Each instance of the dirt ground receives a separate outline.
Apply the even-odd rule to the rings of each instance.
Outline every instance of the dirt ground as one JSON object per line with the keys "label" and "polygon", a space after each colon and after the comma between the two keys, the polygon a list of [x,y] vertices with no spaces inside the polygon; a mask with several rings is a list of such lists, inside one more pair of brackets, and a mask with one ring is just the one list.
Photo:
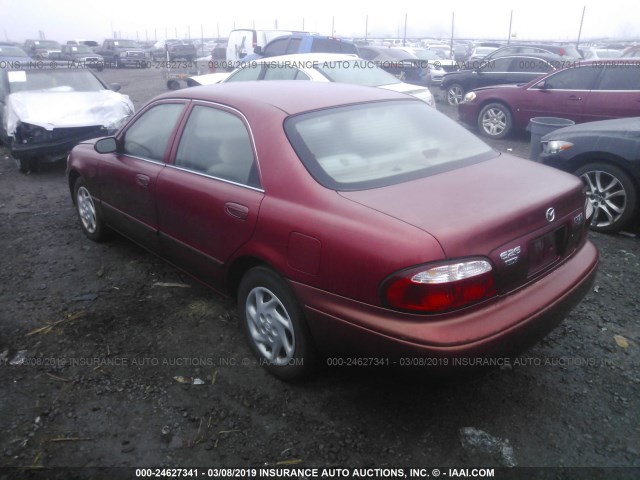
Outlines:
{"label": "dirt ground", "polygon": [[[551,335],[513,364],[470,377],[434,380],[415,372],[404,375],[376,369],[325,368],[311,382],[292,386],[269,376],[252,358],[231,304],[121,237],[104,244],[91,243],[82,233],[65,183],[64,164],[51,165],[29,175],[20,175],[13,161],[1,150],[0,165],[0,467],[0,479],[37,475],[40,467],[262,467],[266,466],[395,468],[400,467],[636,467],[619,470],[610,478],[632,478],[640,472],[640,241],[632,235],[590,235],[601,252],[601,267],[592,292]],[[108,70],[103,78],[120,82],[137,107],[166,88],[160,70]],[[501,142],[497,147],[526,157],[529,144],[521,138]]]}

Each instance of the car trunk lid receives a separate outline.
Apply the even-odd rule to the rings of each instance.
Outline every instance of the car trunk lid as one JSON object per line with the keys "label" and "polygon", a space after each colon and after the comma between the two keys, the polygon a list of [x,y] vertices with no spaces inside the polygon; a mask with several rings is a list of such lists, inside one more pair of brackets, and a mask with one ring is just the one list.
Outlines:
{"label": "car trunk lid", "polygon": [[548,271],[572,253],[585,237],[585,200],[580,180],[571,175],[528,161],[505,155],[494,159],[413,181],[377,189],[340,193],[346,198],[415,226],[429,233],[438,240],[448,258],[489,257],[493,263],[499,290],[508,290]]}

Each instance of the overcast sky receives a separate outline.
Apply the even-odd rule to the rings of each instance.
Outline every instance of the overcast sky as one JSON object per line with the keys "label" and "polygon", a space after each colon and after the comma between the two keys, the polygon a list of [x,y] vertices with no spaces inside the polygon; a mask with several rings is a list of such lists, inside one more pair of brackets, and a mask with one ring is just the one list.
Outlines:
{"label": "overcast sky", "polygon": [[271,28],[306,30],[328,35],[332,33],[350,37],[364,37],[367,24],[370,37],[402,37],[407,13],[407,37],[450,37],[453,12],[455,13],[454,32],[458,38],[477,38],[508,39],[510,14],[513,10],[512,38],[524,40],[577,40],[582,11],[586,7],[581,39],[640,37],[640,2],[636,0],[563,1],[559,0],[512,1],[500,0],[450,0],[446,2],[430,2],[423,0],[401,0],[378,2],[354,0],[270,0],[241,0],[231,3],[217,0],[157,1],[113,0],[98,1],[86,0],[0,0],[0,36],[2,40],[23,41],[28,38],[38,38],[41,30],[48,39],[64,42],[70,39],[87,39],[100,41],[114,36],[143,40],[176,36],[198,38],[204,33],[204,37],[227,36],[232,28]]}

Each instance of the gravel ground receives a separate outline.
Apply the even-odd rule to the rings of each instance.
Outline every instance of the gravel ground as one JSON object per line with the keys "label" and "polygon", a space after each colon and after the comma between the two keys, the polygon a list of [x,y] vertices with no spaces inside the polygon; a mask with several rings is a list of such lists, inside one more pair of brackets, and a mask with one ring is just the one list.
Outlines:
{"label": "gravel ground", "polygon": [[[256,467],[284,465],[330,467],[636,467],[617,471],[613,477],[637,478],[640,470],[640,312],[639,285],[640,246],[634,233],[590,236],[601,252],[601,267],[592,292],[552,334],[513,364],[472,376],[435,380],[416,372],[401,375],[376,369],[324,368],[314,380],[293,386],[274,379],[257,365],[245,343],[233,305],[124,239],[96,245],[82,235],[66,186],[63,164],[49,166],[29,175],[21,175],[4,151],[0,155],[0,466],[21,468],[0,470],[0,479],[39,474],[38,467]],[[118,81],[137,107],[166,89],[160,69],[103,71],[106,81]],[[525,136],[496,143],[495,148],[527,157],[529,148]],[[456,112],[440,103],[439,108],[452,116]],[[595,478],[593,470],[582,478]]]}

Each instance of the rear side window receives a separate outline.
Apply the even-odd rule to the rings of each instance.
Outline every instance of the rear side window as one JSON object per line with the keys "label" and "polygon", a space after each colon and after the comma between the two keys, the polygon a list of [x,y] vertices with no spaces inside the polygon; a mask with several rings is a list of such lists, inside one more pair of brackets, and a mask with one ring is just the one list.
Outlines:
{"label": "rear side window", "polygon": [[544,81],[544,88],[551,90],[592,90],[595,79],[599,73],[599,69],[588,66],[583,66],[585,67],[568,68],[548,77]]}
{"label": "rear side window", "polygon": [[598,90],[632,90],[636,91],[640,90],[640,73],[637,68],[626,68],[623,64],[619,69],[614,66],[603,69]]}
{"label": "rear side window", "polygon": [[193,108],[185,126],[176,155],[175,166],[202,173],[244,185],[259,187],[259,183],[252,145],[248,132],[242,120],[233,114],[216,108],[198,105]]}
{"label": "rear side window", "polygon": [[130,128],[126,131],[124,141],[124,153],[130,155],[157,161],[163,161],[164,155],[172,132],[184,108],[184,104],[161,104],[151,108],[141,115]]}
{"label": "rear side window", "polygon": [[277,65],[266,65],[265,72],[262,80],[310,80],[308,76],[305,73],[294,67],[279,64]]}

